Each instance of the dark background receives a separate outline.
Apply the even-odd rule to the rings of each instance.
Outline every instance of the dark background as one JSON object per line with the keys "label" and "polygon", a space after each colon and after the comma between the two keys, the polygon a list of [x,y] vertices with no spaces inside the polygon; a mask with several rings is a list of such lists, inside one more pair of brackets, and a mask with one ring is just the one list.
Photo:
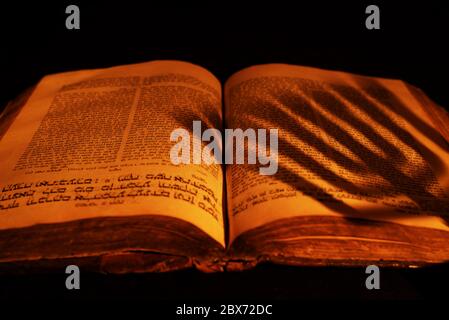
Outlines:
{"label": "dark background", "polygon": [[[176,59],[193,62],[207,68],[223,82],[237,70],[255,64],[280,62],[340,70],[369,75],[403,79],[421,88],[435,101],[448,109],[449,103],[447,73],[449,69],[447,42],[449,38],[447,22],[448,11],[443,10],[443,1],[404,2],[386,3],[378,1],[337,2],[307,1],[233,2],[217,1],[202,3],[194,1],[190,4],[148,1],[95,2],[75,1],[30,4],[19,1],[0,4],[0,102],[1,106],[46,74],[78,69],[95,68],[160,59]],[[445,299],[449,281],[449,267],[444,265],[416,270],[381,269],[381,291],[367,291],[364,286],[366,276],[363,268],[295,268],[265,265],[243,273],[203,274],[195,270],[164,274],[132,275],[116,276],[92,274],[82,275],[82,289],[75,292],[68,292],[64,287],[65,276],[62,269],[61,274],[12,277],[0,276],[0,297],[9,298],[93,299],[104,298],[141,298],[150,300],[203,301],[225,302],[233,299],[270,302],[287,299],[343,298],[358,299],[397,299],[410,298]],[[78,4],[81,12],[81,30],[67,30],[65,26],[65,7],[70,4]],[[365,7],[370,4],[379,5],[381,15],[381,30],[367,30],[365,26]]]}
{"label": "dark background", "polygon": [[[42,2],[31,4],[17,0],[1,4],[1,63],[1,104],[17,95],[20,91],[36,82],[45,74],[87,68],[95,68],[160,59],[178,59],[193,62],[208,69],[224,82],[233,73],[244,67],[256,64],[280,62],[321,67],[371,75],[404,79],[422,88],[435,100],[443,105],[449,105],[446,89],[449,51],[447,47],[448,31],[448,12],[444,10],[443,1],[400,2],[360,1],[339,3],[318,1],[214,1],[210,2],[190,1],[195,4],[188,5],[183,2],[131,1],[58,1],[51,4]],[[380,8],[381,16],[381,30],[367,30],[365,26],[365,7],[375,2]],[[67,30],[65,26],[65,7],[70,4],[78,4],[81,12],[81,30]]]}

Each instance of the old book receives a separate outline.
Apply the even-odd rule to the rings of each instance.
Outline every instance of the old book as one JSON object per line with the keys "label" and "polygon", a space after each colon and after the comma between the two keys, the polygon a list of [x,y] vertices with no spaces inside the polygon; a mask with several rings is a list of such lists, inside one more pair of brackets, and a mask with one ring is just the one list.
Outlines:
{"label": "old book", "polygon": [[[401,81],[369,77],[305,67],[277,64],[250,67],[234,74],[223,86],[209,71],[190,63],[175,61],[157,61],[105,69],[78,71],[46,76],[35,86],[7,106],[0,119],[0,272],[36,272],[76,264],[82,268],[104,272],[142,272],[175,270],[194,266],[204,271],[241,270],[263,262],[292,265],[360,265],[373,264],[404,267],[425,265],[449,260],[449,119],[447,113],[417,89]],[[278,166],[275,175],[260,175],[261,164],[172,164],[170,134],[179,127],[191,132],[193,121],[201,121],[202,128],[278,129]],[[203,143],[193,136],[193,143]]]}

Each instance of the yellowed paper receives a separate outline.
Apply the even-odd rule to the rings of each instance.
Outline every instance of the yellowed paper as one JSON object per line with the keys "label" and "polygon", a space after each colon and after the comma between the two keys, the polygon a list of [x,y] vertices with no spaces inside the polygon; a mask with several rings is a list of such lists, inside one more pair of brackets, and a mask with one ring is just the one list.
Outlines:
{"label": "yellowed paper", "polygon": [[419,104],[401,81],[355,76],[340,72],[325,71],[311,68],[274,64],[251,67],[234,74],[227,82],[225,88],[225,119],[229,128],[266,128],[277,128],[279,132],[279,170],[274,176],[261,176],[258,172],[258,165],[228,165],[227,170],[228,203],[231,241],[243,232],[281,218],[312,215],[344,216],[396,222],[401,224],[449,230],[445,220],[449,213],[449,151],[446,143]]}
{"label": "yellowed paper", "polygon": [[224,246],[224,234],[222,204],[223,177],[220,166],[185,165],[177,167],[170,162],[169,151],[174,142],[170,142],[170,134],[176,127],[191,130],[192,120],[200,120],[209,127],[219,127],[221,123],[221,86],[217,79],[204,69],[188,63],[172,61],[158,61],[111,68],[64,73],[44,77],[32,95],[0,142],[0,229],[18,228],[45,223],[55,223],[104,216],[126,216],[146,214],[166,215],[188,221],[203,230]]}

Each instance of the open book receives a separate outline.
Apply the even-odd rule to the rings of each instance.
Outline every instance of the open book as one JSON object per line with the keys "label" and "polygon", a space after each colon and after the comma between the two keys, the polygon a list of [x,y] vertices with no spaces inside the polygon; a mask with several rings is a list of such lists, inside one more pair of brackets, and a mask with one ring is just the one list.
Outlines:
{"label": "open book", "polygon": [[[449,117],[445,111],[433,103],[419,90],[401,81],[359,76],[346,73],[280,64],[254,66],[236,73],[223,85],[208,71],[198,66],[178,61],[157,61],[111,68],[63,73],[44,77],[37,85],[8,105],[0,120],[0,270],[7,272],[53,268],[73,264],[93,270],[112,272],[168,271],[195,266],[204,271],[241,270],[263,262],[293,265],[362,265],[417,266],[449,260]],[[173,164],[170,160],[170,133],[179,127],[192,131],[192,121],[201,121],[203,128],[252,128],[279,129],[278,169],[275,175],[259,175],[259,164]]]}

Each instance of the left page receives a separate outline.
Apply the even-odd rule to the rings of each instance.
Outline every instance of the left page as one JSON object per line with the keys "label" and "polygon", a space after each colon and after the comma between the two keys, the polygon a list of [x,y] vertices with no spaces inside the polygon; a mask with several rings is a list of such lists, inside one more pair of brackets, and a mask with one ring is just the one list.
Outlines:
{"label": "left page", "polygon": [[173,61],[157,61],[153,62],[102,69],[64,73],[43,77],[0,141],[0,231],[46,224],[66,223],[72,221],[102,217],[125,217],[139,215],[156,215],[180,219],[199,228],[224,247],[224,234],[222,204],[223,177],[220,166],[186,165],[173,165],[170,159],[170,150],[175,142],[170,141],[170,133],[177,128],[192,129],[192,120],[202,120],[203,126],[213,128],[221,126],[221,86],[218,80],[207,70],[189,63]]}

